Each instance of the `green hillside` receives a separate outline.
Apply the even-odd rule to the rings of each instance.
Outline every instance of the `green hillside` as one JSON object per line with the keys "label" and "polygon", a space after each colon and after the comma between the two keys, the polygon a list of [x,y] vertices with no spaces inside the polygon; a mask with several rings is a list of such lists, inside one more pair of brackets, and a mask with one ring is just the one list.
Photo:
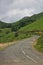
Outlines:
{"label": "green hillside", "polygon": [[38,50],[38,51],[43,52],[43,35],[41,35],[41,36],[38,40],[37,44],[33,46]]}
{"label": "green hillside", "polygon": [[17,31],[21,28],[34,22],[39,19],[39,18],[43,16],[43,12],[42,12],[40,13],[39,13],[29,17],[25,17],[18,21],[14,23],[12,23],[12,31]]}
{"label": "green hillside", "polygon": [[0,21],[0,29],[3,28],[11,28],[11,23],[7,23]]}
{"label": "green hillside", "polygon": [[39,18],[43,16],[43,12],[37,14],[35,14],[29,17],[27,16],[21,19],[20,20],[13,23],[7,23],[0,21],[0,28],[11,28],[13,32],[14,31],[17,31],[21,28],[34,22],[39,19]]}
{"label": "green hillside", "polygon": [[5,29],[0,29],[0,43],[4,43],[13,41],[15,39],[15,35],[14,32],[11,31],[11,28],[3,28]]}
{"label": "green hillside", "polygon": [[41,18],[31,24],[28,25],[20,29],[19,32],[22,31],[22,32],[25,31],[23,32],[28,31],[40,30],[40,31],[43,30],[43,17],[41,17]]}
{"label": "green hillside", "polygon": [[6,23],[5,23],[1,21],[0,22],[0,28],[6,27]]}

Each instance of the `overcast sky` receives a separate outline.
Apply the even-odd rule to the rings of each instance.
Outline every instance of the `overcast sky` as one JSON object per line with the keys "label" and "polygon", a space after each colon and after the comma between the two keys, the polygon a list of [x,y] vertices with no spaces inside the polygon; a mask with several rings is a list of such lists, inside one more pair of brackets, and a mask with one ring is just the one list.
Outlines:
{"label": "overcast sky", "polygon": [[43,0],[0,0],[0,20],[7,22],[14,22],[22,18],[22,17],[29,16],[30,16],[37,13],[42,12],[43,12]]}

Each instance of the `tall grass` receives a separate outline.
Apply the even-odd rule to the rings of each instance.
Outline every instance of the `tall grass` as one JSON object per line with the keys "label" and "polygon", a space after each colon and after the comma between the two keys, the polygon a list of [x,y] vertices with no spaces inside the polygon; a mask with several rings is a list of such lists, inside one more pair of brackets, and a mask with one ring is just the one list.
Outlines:
{"label": "tall grass", "polygon": [[38,51],[43,52],[43,35],[41,35],[41,36],[38,40],[37,45],[36,43],[35,47]]}

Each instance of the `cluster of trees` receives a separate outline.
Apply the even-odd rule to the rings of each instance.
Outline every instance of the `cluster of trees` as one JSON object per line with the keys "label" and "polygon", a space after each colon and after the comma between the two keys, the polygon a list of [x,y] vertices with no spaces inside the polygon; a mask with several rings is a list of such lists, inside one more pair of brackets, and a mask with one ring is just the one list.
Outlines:
{"label": "cluster of trees", "polygon": [[0,28],[11,28],[11,23],[7,23],[0,21]]}

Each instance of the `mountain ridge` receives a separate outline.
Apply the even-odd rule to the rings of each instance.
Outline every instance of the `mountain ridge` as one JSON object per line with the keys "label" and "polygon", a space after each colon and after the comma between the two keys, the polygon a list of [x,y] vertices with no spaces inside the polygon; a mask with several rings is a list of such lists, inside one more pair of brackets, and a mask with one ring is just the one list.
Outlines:
{"label": "mountain ridge", "polygon": [[39,18],[43,16],[43,12],[40,13],[36,14],[35,14],[29,17],[28,16],[23,18],[18,21],[11,23],[7,23],[0,21],[0,28],[11,28],[13,32],[14,31],[17,31],[21,28],[34,22],[39,19],[41,19]]}

